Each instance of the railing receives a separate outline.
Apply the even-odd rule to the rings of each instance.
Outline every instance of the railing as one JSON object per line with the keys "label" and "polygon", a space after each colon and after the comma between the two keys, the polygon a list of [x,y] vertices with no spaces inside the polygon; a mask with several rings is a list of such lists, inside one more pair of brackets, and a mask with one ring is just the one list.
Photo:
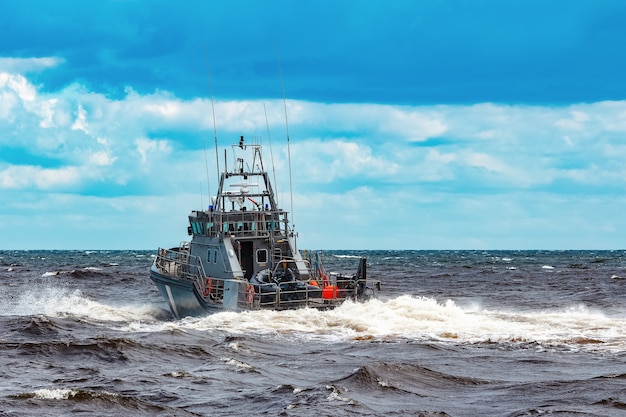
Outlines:
{"label": "railing", "polygon": [[258,210],[242,211],[234,210],[236,211],[214,212],[196,212],[190,218],[190,232],[197,235],[213,236],[225,233],[239,237],[264,237],[285,235],[289,233],[287,212],[279,210]]}
{"label": "railing", "polygon": [[188,247],[182,245],[176,250],[159,248],[156,260],[156,267],[163,273],[181,279],[193,281],[196,277],[204,275],[203,267],[198,257],[189,254]]}
{"label": "railing", "polygon": [[175,250],[159,248],[156,260],[156,266],[161,273],[181,279],[194,282],[196,289],[206,298],[215,302],[222,301],[224,288],[223,280],[212,279],[207,276],[200,258],[194,255],[189,254],[189,245],[186,241]]}
{"label": "railing", "polygon": [[[159,248],[155,264],[161,273],[181,279],[193,282],[197,291],[207,303],[222,305],[223,301],[226,282],[237,282],[237,307],[243,309],[292,309],[302,307],[308,307],[324,309],[333,307],[350,299],[354,300],[367,299],[375,291],[369,284],[378,285],[378,281],[372,280],[358,280],[353,276],[346,276],[333,273],[328,276],[324,275],[317,280],[313,279],[306,281],[296,279],[283,281],[271,279],[268,283],[253,284],[246,281],[231,280],[208,277],[198,256],[189,254],[188,247],[183,244],[175,250]],[[278,263],[269,278],[278,278],[278,271],[281,267],[285,268],[290,264],[295,264],[296,260],[290,258]],[[308,259],[304,262],[309,264]]]}
{"label": "railing", "polygon": [[[368,287],[369,280],[356,280],[350,277],[341,276],[334,280],[326,283],[311,281],[272,282],[265,284],[247,284],[244,292],[240,291],[238,303],[240,308],[251,309],[292,309],[300,307],[307,307],[324,309],[334,307],[348,300],[366,299],[373,296],[373,288]],[[362,293],[359,297],[358,287],[362,287]]]}

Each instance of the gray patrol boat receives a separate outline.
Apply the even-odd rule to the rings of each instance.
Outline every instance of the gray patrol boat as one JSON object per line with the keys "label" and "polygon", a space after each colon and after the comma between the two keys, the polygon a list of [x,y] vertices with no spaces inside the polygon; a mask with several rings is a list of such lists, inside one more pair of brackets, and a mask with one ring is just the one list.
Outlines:
{"label": "gray patrol boat", "polygon": [[217,194],[207,210],[192,211],[189,217],[188,233],[192,239],[170,249],[159,248],[150,270],[150,275],[175,317],[200,316],[221,310],[290,309],[305,307],[324,309],[332,308],[348,300],[361,301],[371,298],[380,290],[380,281],[367,279],[366,258],[360,258],[355,274],[326,273],[320,253],[316,251],[298,251],[294,232],[290,228],[288,213],[279,208],[269,176],[263,165],[260,145],[246,145],[242,136],[238,144],[231,147],[235,164],[230,172],[226,165],[220,176]]}

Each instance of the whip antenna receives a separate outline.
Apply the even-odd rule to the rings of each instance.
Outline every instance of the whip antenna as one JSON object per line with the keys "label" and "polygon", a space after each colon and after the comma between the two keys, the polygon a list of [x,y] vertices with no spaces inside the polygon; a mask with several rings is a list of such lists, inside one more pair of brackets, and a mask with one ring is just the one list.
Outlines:
{"label": "whip antenna", "polygon": [[290,151],[290,145],[289,128],[287,111],[285,89],[284,84],[278,51],[278,49],[276,46],[276,52],[282,92],[286,127],[287,143],[288,157],[289,173],[290,195],[290,209],[291,215],[292,229],[295,229],[294,216],[293,198],[292,177],[292,173]]}
{"label": "whip antenna", "polygon": [[265,103],[263,105],[264,109],[266,122],[266,126],[270,151],[270,156],[272,165],[273,179],[273,183],[275,184],[276,190],[275,189],[277,197],[279,195],[277,187],[278,185],[276,179],[275,166],[273,157],[273,153],[271,141],[269,125],[266,108]]}
{"label": "whip antenna", "polygon": [[[205,51],[206,63],[208,79],[210,96],[211,104],[213,125],[214,137],[214,141],[216,157],[216,162],[217,176],[218,180],[220,176],[219,160],[218,151],[218,143],[216,127],[215,109],[213,95],[211,78],[209,66],[208,49],[205,41]],[[208,162],[207,164],[207,178],[208,176]],[[205,160],[206,158],[206,151],[205,153]],[[209,194],[210,197],[210,191]]]}

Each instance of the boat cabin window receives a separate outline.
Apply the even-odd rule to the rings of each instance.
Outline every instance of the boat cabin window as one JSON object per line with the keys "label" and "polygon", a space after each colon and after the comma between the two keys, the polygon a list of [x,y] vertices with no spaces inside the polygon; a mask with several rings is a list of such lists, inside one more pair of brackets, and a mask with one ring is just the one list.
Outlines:
{"label": "boat cabin window", "polygon": [[267,249],[258,249],[256,253],[256,258],[257,264],[263,264],[267,263],[268,253]]}
{"label": "boat cabin window", "polygon": [[218,250],[216,249],[208,249],[207,252],[207,262],[211,262],[212,259],[213,263],[217,263],[218,257]]}
{"label": "boat cabin window", "polygon": [[266,226],[267,228],[267,230],[280,230],[280,226],[278,222],[267,222]]}
{"label": "boat cabin window", "polygon": [[205,224],[202,222],[192,221],[191,224],[192,229],[194,234],[199,235],[204,235],[205,233]]}

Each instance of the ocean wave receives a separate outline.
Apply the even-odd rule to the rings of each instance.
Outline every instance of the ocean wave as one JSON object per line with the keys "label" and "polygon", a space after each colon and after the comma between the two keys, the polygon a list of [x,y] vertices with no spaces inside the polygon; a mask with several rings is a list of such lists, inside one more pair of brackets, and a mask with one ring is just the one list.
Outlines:
{"label": "ocean wave", "polygon": [[459,388],[463,386],[473,386],[489,383],[475,378],[457,376],[435,371],[418,365],[387,363],[383,362],[358,368],[355,372],[333,383],[360,390],[364,388],[375,389],[389,389],[424,396],[424,390],[435,388],[440,389],[444,388],[449,389]]}
{"label": "ocean wave", "polygon": [[231,358],[222,358],[222,360],[225,364],[233,366],[239,370],[249,372],[249,371],[253,371],[253,367],[250,365],[241,361]]}
{"label": "ocean wave", "polygon": [[35,355],[40,358],[49,358],[53,360],[60,358],[72,358],[79,363],[88,363],[92,364],[101,362],[109,366],[117,362],[123,363],[128,361],[126,353],[130,347],[137,346],[135,342],[124,339],[103,339],[99,340],[88,340],[84,341],[64,340],[60,341],[56,340],[46,340],[35,342],[20,342],[20,351],[25,355]]}
{"label": "ocean wave", "polygon": [[32,398],[46,400],[66,400],[74,397],[79,394],[80,390],[70,389],[64,389],[59,388],[55,389],[40,389],[35,391],[31,393],[27,393],[19,395],[19,397],[24,398]]}
{"label": "ocean wave", "polygon": [[[166,407],[147,402],[137,397],[104,391],[68,388],[43,388],[31,392],[15,395],[14,398],[27,400],[36,399],[34,400],[69,402],[75,404],[86,403],[90,404],[97,403],[118,409],[124,410],[131,413],[137,411],[159,413],[169,411]],[[179,415],[180,413],[173,409],[173,415]]]}
{"label": "ocean wave", "polygon": [[[87,297],[79,290],[70,290],[62,287],[48,286],[27,291],[10,300],[3,300],[2,315],[29,316],[70,317],[128,332],[153,332],[182,330],[219,331],[234,335],[249,334],[293,335],[305,339],[310,338],[331,341],[375,341],[396,342],[405,340],[455,344],[500,344],[514,349],[538,346],[555,349],[616,352],[626,350],[626,317],[609,317],[602,312],[578,305],[552,310],[522,312],[484,309],[478,305],[461,307],[451,300],[439,301],[433,298],[405,295],[385,300],[373,300],[363,303],[347,302],[333,310],[323,311],[308,308],[284,311],[264,310],[237,312],[220,312],[200,318],[173,320],[167,311],[156,303],[111,305]],[[31,332],[52,332],[44,322],[28,324]]]}
{"label": "ocean wave", "polygon": [[168,325],[203,331],[223,331],[235,334],[255,333],[260,334],[288,334],[331,341],[383,341],[390,342],[411,340],[458,344],[500,344],[520,348],[540,346],[571,350],[596,350],[618,352],[626,349],[626,319],[608,317],[600,312],[590,311],[583,306],[575,306],[561,310],[529,312],[491,311],[476,306],[462,308],[450,300],[441,303],[434,299],[406,295],[384,301],[374,300],[364,303],[348,302],[333,310],[323,311],[308,309],[285,311],[220,312],[201,318],[187,318]]}
{"label": "ocean wave", "polygon": [[84,295],[82,291],[77,289],[72,290],[52,285],[35,287],[23,292],[12,298],[4,300],[0,297],[2,304],[1,315],[30,316],[43,315],[53,317],[73,317],[95,322],[124,322],[130,325],[136,321],[153,322],[170,317],[164,310],[153,304],[121,305],[111,305],[94,300]]}
{"label": "ocean wave", "polygon": [[91,277],[95,275],[101,275],[103,270],[102,268],[96,267],[84,267],[84,268],[68,270],[57,270],[44,272],[41,277],[71,276],[77,278]]}

